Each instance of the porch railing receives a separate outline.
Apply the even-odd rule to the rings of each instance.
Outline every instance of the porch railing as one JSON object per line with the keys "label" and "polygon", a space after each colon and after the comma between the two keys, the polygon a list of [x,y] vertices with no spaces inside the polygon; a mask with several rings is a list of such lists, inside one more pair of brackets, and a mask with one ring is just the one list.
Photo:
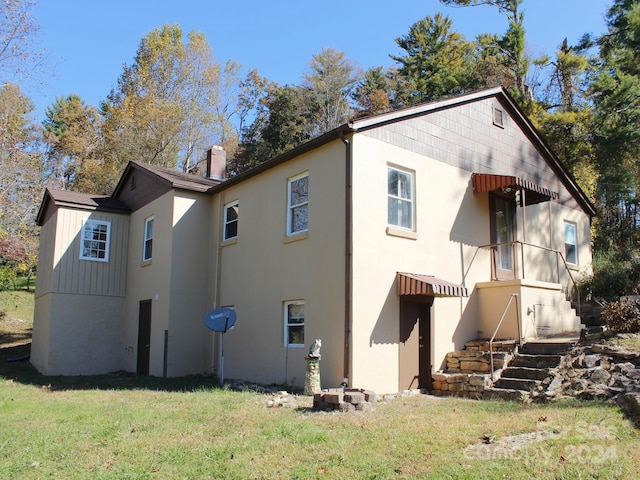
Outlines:
{"label": "porch railing", "polygon": [[521,315],[519,303],[519,294],[515,293],[512,293],[508,300],[501,317],[489,341],[490,357],[491,380],[494,381],[494,358],[493,343],[500,327],[513,300],[515,299],[516,313],[517,326],[518,334],[518,341],[520,346],[522,346],[521,319]]}
{"label": "porch railing", "polygon": [[[489,250],[491,254],[491,280],[498,280],[496,264],[498,253],[498,249],[506,247],[511,247],[511,252],[513,264],[513,270],[515,279],[527,279],[526,271],[525,248],[530,248],[540,250],[548,253],[555,257],[555,277],[556,283],[560,284],[565,294],[570,301],[575,301],[576,310],[579,317],[581,313],[580,296],[580,290],[561,251],[521,241],[512,241],[510,242],[498,243],[478,246],[474,255],[465,273],[466,277],[480,250]],[[561,272],[566,274],[567,282],[564,286],[561,277]],[[537,281],[541,278],[533,278]]]}

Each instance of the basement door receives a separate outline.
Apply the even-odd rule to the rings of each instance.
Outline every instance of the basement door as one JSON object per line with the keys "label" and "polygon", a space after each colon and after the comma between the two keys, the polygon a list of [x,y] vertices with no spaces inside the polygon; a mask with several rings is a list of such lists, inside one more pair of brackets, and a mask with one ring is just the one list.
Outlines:
{"label": "basement door", "polygon": [[151,300],[142,300],[139,305],[139,320],[138,337],[137,360],[137,375],[149,375],[150,355],[151,322]]}
{"label": "basement door", "polygon": [[431,308],[435,297],[421,295],[411,299],[401,298],[400,303],[400,327],[399,358],[399,391],[418,388],[431,391],[432,387],[431,342]]}

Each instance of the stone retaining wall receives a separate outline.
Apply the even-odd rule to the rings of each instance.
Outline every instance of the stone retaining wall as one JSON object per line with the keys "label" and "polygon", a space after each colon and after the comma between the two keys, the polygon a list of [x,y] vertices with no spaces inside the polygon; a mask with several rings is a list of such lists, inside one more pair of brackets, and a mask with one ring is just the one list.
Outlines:
{"label": "stone retaining wall", "polygon": [[451,373],[437,372],[432,377],[432,381],[433,393],[437,395],[450,396],[459,396],[478,399],[482,398],[485,388],[491,386],[491,379],[489,374],[473,373]]}
{"label": "stone retaining wall", "polygon": [[[432,383],[433,393],[437,395],[458,396],[473,398],[482,398],[484,390],[492,385],[491,376],[491,357],[488,340],[480,339],[465,343],[465,349],[447,353],[445,370],[434,373],[432,377]],[[495,372],[499,371],[513,358],[515,342],[496,342],[493,346],[493,367]]]}

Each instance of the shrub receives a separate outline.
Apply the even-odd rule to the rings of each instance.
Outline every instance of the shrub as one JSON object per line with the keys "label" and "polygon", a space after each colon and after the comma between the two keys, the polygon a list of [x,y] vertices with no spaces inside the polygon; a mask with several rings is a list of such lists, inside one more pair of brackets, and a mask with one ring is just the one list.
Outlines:
{"label": "shrub", "polygon": [[16,279],[16,273],[14,269],[10,267],[6,266],[2,266],[0,269],[0,291],[7,290],[14,288]]}
{"label": "shrub", "polygon": [[620,300],[607,303],[603,306],[602,316],[608,328],[618,333],[635,333],[640,332],[640,296],[621,298]]}
{"label": "shrub", "polygon": [[640,284],[640,260],[637,256],[628,254],[623,252],[600,252],[595,254],[593,261],[593,276],[581,284],[580,288],[584,294],[597,298],[601,298],[607,301],[613,301],[617,300],[624,295],[630,295]]}

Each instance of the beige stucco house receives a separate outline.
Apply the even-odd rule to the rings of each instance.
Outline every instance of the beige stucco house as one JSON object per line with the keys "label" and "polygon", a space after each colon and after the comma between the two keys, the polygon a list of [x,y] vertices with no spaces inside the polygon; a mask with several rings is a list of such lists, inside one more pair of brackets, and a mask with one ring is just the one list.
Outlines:
{"label": "beige stucco house", "polygon": [[[37,219],[42,228],[31,361],[42,374],[91,374],[122,370],[160,376],[220,373],[220,335],[207,330],[203,317],[212,308],[232,307],[238,316],[235,328],[224,335],[224,377],[264,383],[304,385],[307,349],[315,339],[322,339],[321,386],[330,388],[346,381],[349,386],[387,392],[429,386],[432,372],[442,367],[447,353],[476,338],[531,338],[580,330],[580,318],[568,298],[581,275],[588,273],[591,262],[589,230],[594,208],[510,96],[499,87],[351,122],[228,180],[197,177],[134,162],[128,164],[114,193],[108,197],[47,190]],[[222,153],[214,148],[210,153],[215,168]],[[494,331],[504,312],[502,327]],[[514,293],[520,301],[508,303]]]}

